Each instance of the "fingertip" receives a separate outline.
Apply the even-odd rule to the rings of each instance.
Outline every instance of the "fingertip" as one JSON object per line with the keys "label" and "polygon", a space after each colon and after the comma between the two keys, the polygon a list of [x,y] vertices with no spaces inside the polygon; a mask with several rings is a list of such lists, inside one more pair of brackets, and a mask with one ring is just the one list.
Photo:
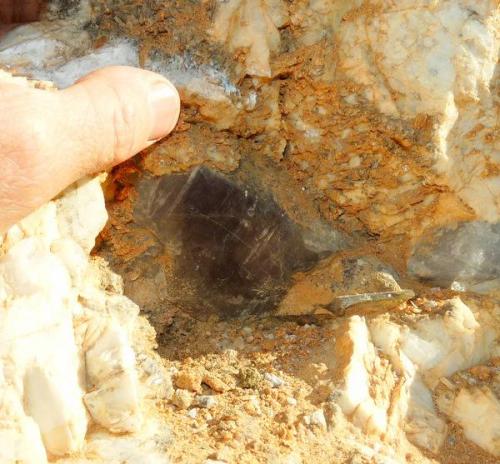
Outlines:
{"label": "fingertip", "polygon": [[[80,136],[86,137],[92,132],[91,139],[98,140],[99,153],[95,153],[98,166],[103,165],[107,167],[125,160],[167,135],[175,128],[180,112],[180,100],[178,92],[172,83],[159,74],[132,67],[114,66],[100,69],[84,77],[62,92],[65,103],[71,110],[79,112],[83,120],[78,121]],[[88,129],[84,135],[82,131],[86,126]]]}
{"label": "fingertip", "polygon": [[110,66],[96,71],[83,78],[77,82],[82,82],[88,79],[97,78],[106,79],[116,82],[126,82],[128,87],[132,90],[134,81],[142,84],[148,97],[152,119],[151,130],[148,142],[154,142],[168,135],[175,127],[178,121],[181,107],[179,92],[170,80],[160,74],[147,70],[126,66]]}
{"label": "fingertip", "polygon": [[180,110],[180,98],[177,90],[168,80],[163,79],[151,85],[149,96],[149,100],[154,118],[153,128],[150,137],[149,141],[156,141],[168,135],[175,127],[178,121]]}

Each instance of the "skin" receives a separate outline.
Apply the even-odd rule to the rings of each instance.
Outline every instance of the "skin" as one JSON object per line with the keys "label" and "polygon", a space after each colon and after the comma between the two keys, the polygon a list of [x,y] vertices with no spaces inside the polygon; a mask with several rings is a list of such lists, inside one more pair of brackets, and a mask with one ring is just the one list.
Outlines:
{"label": "skin", "polygon": [[[20,84],[0,80],[0,206],[0,233],[55,196],[79,178],[107,169],[129,158],[171,132],[176,124],[180,109],[179,96],[173,85],[160,75],[144,70],[127,67],[109,67],[93,72],[65,90],[51,91],[30,88]],[[41,1],[29,0],[0,0],[0,23],[31,21],[37,18],[43,6]]]}

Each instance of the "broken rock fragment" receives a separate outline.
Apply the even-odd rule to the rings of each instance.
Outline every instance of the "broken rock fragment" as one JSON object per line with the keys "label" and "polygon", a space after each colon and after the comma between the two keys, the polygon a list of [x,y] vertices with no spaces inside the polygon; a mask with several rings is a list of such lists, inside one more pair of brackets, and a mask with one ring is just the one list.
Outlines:
{"label": "broken rock fragment", "polygon": [[277,314],[285,316],[290,315],[321,315],[340,316],[345,315],[379,313],[394,309],[414,297],[415,293],[411,290],[402,289],[396,281],[397,273],[387,265],[372,257],[342,258],[335,255],[324,260],[316,267],[308,273],[300,273],[294,277],[294,284],[280,304],[277,310]]}

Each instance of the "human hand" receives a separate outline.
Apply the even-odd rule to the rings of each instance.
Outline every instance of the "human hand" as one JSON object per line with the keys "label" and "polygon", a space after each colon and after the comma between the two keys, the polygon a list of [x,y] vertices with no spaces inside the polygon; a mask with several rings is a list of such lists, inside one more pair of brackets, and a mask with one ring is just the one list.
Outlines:
{"label": "human hand", "polygon": [[[90,74],[68,89],[56,92],[32,88],[12,80],[0,82],[0,204],[0,233],[52,198],[80,177],[107,169],[127,159],[168,134],[175,127],[180,111],[179,95],[173,85],[161,76],[148,71],[127,67],[109,67]],[[13,25],[37,20],[46,4],[45,0],[0,0],[0,35]]]}
{"label": "human hand", "polygon": [[0,233],[55,196],[68,186],[81,177],[107,169],[127,159],[168,134],[175,126],[179,115],[180,105],[178,93],[172,84],[160,75],[144,70],[127,67],[110,67],[93,72],[65,90],[49,91],[28,87],[11,80],[0,81],[0,186]]}

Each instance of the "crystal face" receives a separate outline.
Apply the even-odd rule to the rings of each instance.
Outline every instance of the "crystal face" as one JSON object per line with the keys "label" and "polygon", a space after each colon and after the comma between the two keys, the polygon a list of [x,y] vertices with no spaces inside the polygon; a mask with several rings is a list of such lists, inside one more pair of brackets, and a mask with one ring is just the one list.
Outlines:
{"label": "crystal face", "polygon": [[480,221],[474,221],[436,229],[417,244],[409,262],[409,273],[424,281],[443,286],[450,286],[454,281],[468,286],[500,278],[500,223],[492,224]]}
{"label": "crystal face", "polygon": [[306,246],[301,228],[292,221],[271,196],[254,191],[202,166],[187,174],[174,174],[142,182],[138,187],[140,198],[136,210],[137,221],[152,230],[157,238],[171,254],[173,261],[173,274],[183,278],[174,298],[181,304],[230,315],[258,312],[273,308],[282,297],[289,286],[291,277],[294,272],[311,268],[320,258],[320,254]]}

